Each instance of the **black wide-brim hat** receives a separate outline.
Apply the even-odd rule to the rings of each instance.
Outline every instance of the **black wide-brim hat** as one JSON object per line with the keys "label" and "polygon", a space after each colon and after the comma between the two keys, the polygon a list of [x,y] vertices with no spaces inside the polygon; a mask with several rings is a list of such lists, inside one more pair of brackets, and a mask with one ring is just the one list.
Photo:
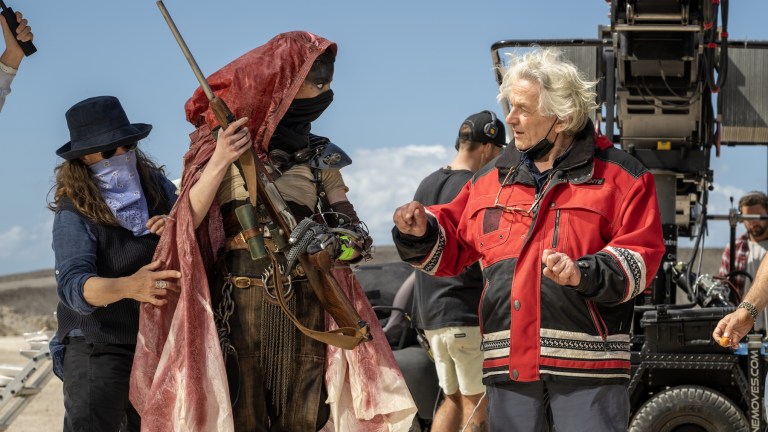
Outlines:
{"label": "black wide-brim hat", "polygon": [[70,108],[65,115],[68,124],[71,140],[56,151],[57,155],[67,160],[73,160],[88,154],[111,150],[126,145],[134,143],[148,136],[152,128],[151,124],[137,123],[130,123],[118,99],[111,96],[100,96],[83,100]]}

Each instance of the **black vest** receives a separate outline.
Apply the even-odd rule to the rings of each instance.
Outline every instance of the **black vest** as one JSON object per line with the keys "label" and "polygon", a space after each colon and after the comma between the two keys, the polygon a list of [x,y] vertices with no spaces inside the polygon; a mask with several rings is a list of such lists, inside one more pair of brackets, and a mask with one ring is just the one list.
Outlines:
{"label": "black vest", "polygon": [[[154,234],[135,237],[131,231],[119,226],[106,226],[97,224],[81,215],[70,200],[64,198],[60,211],[72,211],[83,217],[97,241],[96,260],[97,276],[105,278],[114,278],[128,276],[134,273],[141,267],[150,263],[159,240],[158,236]],[[138,331],[139,313],[139,302],[131,299],[124,299],[104,307],[99,307],[92,314],[82,315],[59,302],[57,309],[58,327],[57,336],[60,341],[73,329],[80,329],[89,343],[135,344]],[[170,209],[161,209],[161,213],[167,213]]]}

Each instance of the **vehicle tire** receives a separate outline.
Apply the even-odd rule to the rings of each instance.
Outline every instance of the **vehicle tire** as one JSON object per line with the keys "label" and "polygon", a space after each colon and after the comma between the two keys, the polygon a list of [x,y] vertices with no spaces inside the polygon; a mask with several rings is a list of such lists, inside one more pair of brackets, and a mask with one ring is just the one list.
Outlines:
{"label": "vehicle tire", "polygon": [[630,422],[629,432],[712,432],[716,431],[731,432],[749,432],[749,425],[747,419],[738,407],[729,399],[722,394],[709,388],[698,386],[680,386],[665,390],[653,396],[642,405]]}

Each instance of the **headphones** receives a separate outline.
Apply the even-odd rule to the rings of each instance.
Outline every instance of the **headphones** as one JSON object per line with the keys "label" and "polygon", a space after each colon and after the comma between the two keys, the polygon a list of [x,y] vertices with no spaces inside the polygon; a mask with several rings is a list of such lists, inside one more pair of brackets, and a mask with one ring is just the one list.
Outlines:
{"label": "headphones", "polygon": [[489,110],[481,111],[487,113],[491,116],[491,121],[483,126],[483,131],[485,135],[492,139],[496,137],[499,131],[496,124],[497,118],[494,112]]}
{"label": "headphones", "polygon": [[[488,110],[484,110],[480,113],[487,113],[491,116],[490,122],[486,123],[483,127],[483,131],[484,135],[490,139],[495,139],[499,132],[497,125],[497,117],[493,111]],[[455,148],[458,152],[459,148],[459,144],[461,136],[457,136],[455,144]],[[474,127],[474,123],[470,120],[466,120],[464,124],[469,124],[471,128]]]}

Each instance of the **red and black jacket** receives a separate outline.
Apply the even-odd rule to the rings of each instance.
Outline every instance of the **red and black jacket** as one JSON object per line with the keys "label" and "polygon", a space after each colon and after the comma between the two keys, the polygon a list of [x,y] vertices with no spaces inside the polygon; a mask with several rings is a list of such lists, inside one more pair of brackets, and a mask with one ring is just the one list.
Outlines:
{"label": "red and black jacket", "polygon": [[[549,179],[538,194],[535,179],[513,144],[493,163],[480,170],[451,203],[428,207],[429,227],[424,237],[416,238],[393,231],[396,245],[402,258],[423,271],[439,276],[456,275],[473,262],[480,259],[486,283],[479,309],[483,341],[485,384],[521,381],[552,380],[587,383],[625,383],[630,377],[629,333],[633,307],[632,299],[651,283],[665,251],[653,176],[639,161],[614,146],[603,137],[595,137],[592,123],[588,122],[562,160],[551,170]],[[543,276],[541,258],[544,248],[568,254],[581,270],[581,283],[577,286],[562,286]],[[501,184],[511,168],[515,170],[502,189]],[[493,206],[500,189],[499,201],[507,210]]]}

